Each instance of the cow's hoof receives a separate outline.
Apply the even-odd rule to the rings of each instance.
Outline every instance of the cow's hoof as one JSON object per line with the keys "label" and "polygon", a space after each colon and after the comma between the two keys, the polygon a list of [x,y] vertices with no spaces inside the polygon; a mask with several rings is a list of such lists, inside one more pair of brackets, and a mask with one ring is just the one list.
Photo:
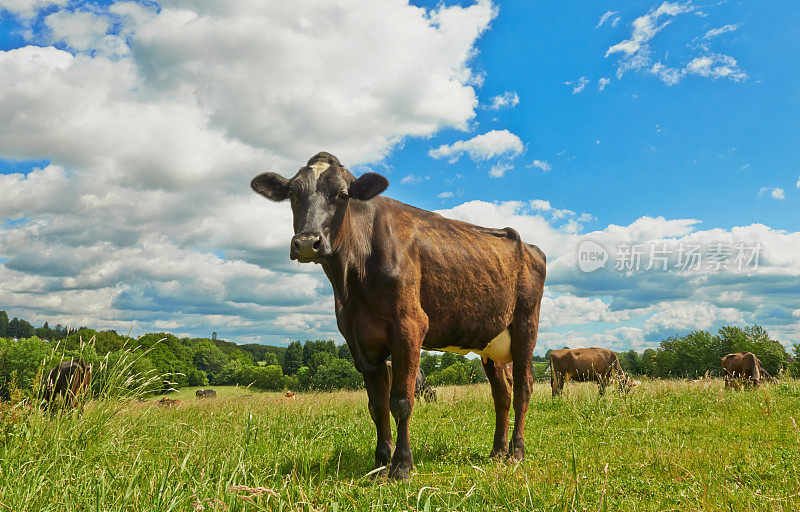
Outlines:
{"label": "cow's hoof", "polygon": [[525,454],[524,441],[520,440],[516,442],[512,440],[509,444],[509,456],[512,460],[519,461],[523,460]]}
{"label": "cow's hoof", "polygon": [[374,468],[372,472],[370,472],[369,477],[374,480],[383,479],[387,477],[389,472],[389,465],[379,465]]}
{"label": "cow's hoof", "polygon": [[505,459],[509,457],[509,451],[504,447],[502,448],[493,448],[490,454],[490,458],[493,459]]}
{"label": "cow's hoof", "polygon": [[401,465],[392,466],[388,473],[388,477],[395,480],[402,481],[411,481],[411,467],[404,464],[399,464]]}

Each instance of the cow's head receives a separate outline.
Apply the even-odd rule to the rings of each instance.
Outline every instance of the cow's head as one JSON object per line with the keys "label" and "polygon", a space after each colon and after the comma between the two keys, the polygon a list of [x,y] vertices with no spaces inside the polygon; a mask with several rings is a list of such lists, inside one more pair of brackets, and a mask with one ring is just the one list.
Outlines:
{"label": "cow's head", "polygon": [[336,157],[323,151],[310,159],[307,164],[299,170],[293,178],[287,179],[275,173],[264,173],[253,179],[251,185],[254,191],[273,201],[290,200],[293,213],[294,236],[290,244],[290,258],[302,262],[320,262],[333,253],[331,238],[331,228],[338,229],[350,201],[368,201],[385,190],[388,185],[388,179],[376,173],[366,173],[357,179],[346,169],[340,163]]}

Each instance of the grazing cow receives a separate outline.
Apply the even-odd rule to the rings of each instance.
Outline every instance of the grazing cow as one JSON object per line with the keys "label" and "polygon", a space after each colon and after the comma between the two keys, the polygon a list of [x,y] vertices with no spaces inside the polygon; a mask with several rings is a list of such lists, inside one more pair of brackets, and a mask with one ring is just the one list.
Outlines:
{"label": "grazing cow", "polygon": [[217,394],[215,390],[211,389],[203,390],[201,389],[196,391],[196,397],[199,398],[216,398]]}
{"label": "grazing cow", "polygon": [[285,403],[291,403],[296,401],[296,395],[295,393],[291,391],[287,391],[284,396],[278,398],[277,401]]}
{"label": "grazing cow", "polygon": [[757,386],[762,380],[774,380],[770,374],[763,367],[759,359],[752,352],[745,352],[741,353],[734,353],[724,356],[721,360],[725,384],[725,388],[735,387],[737,381],[742,381]]}
{"label": "grazing cow", "polygon": [[[428,382],[421,368],[418,368],[415,380],[415,389],[414,394],[416,399],[424,397],[426,403],[435,402],[437,401],[437,395],[435,389],[432,388]],[[392,370],[391,361],[386,362],[389,374],[389,380],[392,381]]]}
{"label": "grazing cow", "polygon": [[159,401],[158,399],[157,405],[167,407],[171,407],[175,406],[176,407],[181,405],[182,401],[178,399],[172,399],[168,397],[162,397]]}
{"label": "grazing cow", "polygon": [[426,378],[424,373],[421,368],[418,370],[415,382],[415,398],[418,399],[423,396],[426,402],[426,403],[435,402],[437,401],[437,397],[436,390],[431,387]]}
{"label": "grazing cow", "polygon": [[591,348],[569,349],[562,349],[551,352],[550,357],[552,397],[561,396],[564,384],[570,380],[574,380],[578,382],[597,382],[600,396],[604,394],[606,386],[613,380],[617,380],[621,392],[628,392],[634,384],[625,374],[619,362],[617,354],[607,349],[593,347]]}
{"label": "grazing cow", "polygon": [[62,361],[48,372],[45,382],[45,398],[48,402],[52,402],[61,396],[66,406],[74,405],[81,394],[89,392],[92,369],[82,358],[78,360]]}
{"label": "grazing cow", "polygon": [[[475,352],[482,355],[495,402],[496,428],[492,454],[524,458],[524,421],[532,388],[531,357],[535,346],[545,275],[545,256],[537,247],[523,243],[518,233],[511,228],[489,229],[450,219],[378,195],[388,187],[388,180],[377,173],[367,173],[356,179],[332,154],[321,152],[310,159],[290,180],[274,173],[264,173],[251,180],[252,189],[273,201],[291,200],[294,234],[290,244],[289,259],[320,264],[332,285],[337,324],[350,349],[356,368],[363,374],[369,400],[369,410],[377,430],[375,468],[389,465],[388,476],[399,479],[408,478],[413,465],[409,428],[421,349]],[[506,363],[515,361],[513,383],[514,427],[510,444],[508,440],[508,414],[512,401],[511,387],[501,376]],[[389,412],[397,423],[397,440],[393,450]],[[385,360],[391,356],[394,367],[391,383]]]}

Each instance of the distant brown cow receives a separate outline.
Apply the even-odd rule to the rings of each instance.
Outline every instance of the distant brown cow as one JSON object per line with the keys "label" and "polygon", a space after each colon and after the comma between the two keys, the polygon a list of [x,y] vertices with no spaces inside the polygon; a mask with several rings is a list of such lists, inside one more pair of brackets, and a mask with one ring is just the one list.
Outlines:
{"label": "distant brown cow", "polygon": [[625,374],[615,353],[607,349],[592,347],[593,348],[565,349],[553,351],[550,356],[552,397],[561,395],[564,384],[572,379],[578,382],[585,382],[592,381],[597,383],[600,395],[604,395],[605,387],[613,380],[617,380],[621,391],[626,392],[632,387],[632,383]]}
{"label": "distant brown cow", "polygon": [[48,372],[45,382],[45,398],[48,402],[52,402],[61,397],[64,401],[64,405],[69,406],[74,405],[77,401],[80,395],[89,391],[91,378],[92,368],[82,359],[78,360],[62,361]]}
{"label": "distant brown cow", "polygon": [[296,401],[296,395],[295,393],[291,391],[287,391],[284,396],[277,398],[278,403],[279,402],[286,403],[292,403]]}
{"label": "distant brown cow", "polygon": [[167,407],[177,407],[182,405],[182,401],[178,399],[172,399],[168,397],[162,397],[157,403],[157,405]]}
{"label": "distant brown cow", "polygon": [[765,370],[756,356],[750,352],[744,352],[742,353],[734,353],[724,356],[721,361],[725,383],[725,388],[729,388],[735,385],[735,382],[741,380],[756,387],[762,380],[772,380],[771,375]]}
{"label": "distant brown cow", "polygon": [[196,391],[196,397],[199,398],[216,398],[217,394],[215,390],[211,389],[203,390],[201,389]]}

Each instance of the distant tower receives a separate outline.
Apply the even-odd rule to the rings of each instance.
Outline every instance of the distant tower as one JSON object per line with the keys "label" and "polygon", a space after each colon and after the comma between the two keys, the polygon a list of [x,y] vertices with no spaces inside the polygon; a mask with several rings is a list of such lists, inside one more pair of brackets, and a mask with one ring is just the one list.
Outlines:
{"label": "distant tower", "polygon": [[215,341],[217,340],[217,332],[213,332],[212,335],[212,340]]}

